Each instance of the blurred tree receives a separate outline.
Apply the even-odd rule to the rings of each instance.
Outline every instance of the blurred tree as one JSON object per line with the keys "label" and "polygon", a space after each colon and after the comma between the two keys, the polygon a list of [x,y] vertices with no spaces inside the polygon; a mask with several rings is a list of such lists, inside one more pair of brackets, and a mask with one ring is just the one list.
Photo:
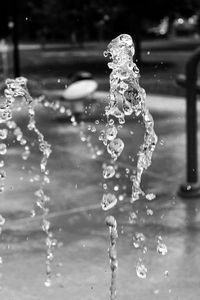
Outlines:
{"label": "blurred tree", "polygon": [[[92,0],[22,0],[19,1],[20,9],[20,20],[19,29],[22,37],[30,39],[39,39],[44,42],[47,39],[57,40],[62,39],[67,39],[76,42],[80,42],[84,40],[96,39],[111,38],[117,34],[124,32],[130,33],[135,38],[136,44],[136,48],[140,48],[139,44],[143,29],[149,21],[153,21],[157,22],[167,15],[171,22],[178,15],[188,16],[192,14],[198,9],[200,9],[200,0],[174,0],[172,1],[166,0]],[[7,33],[7,19],[5,11],[1,9],[0,34],[3,32]]]}
{"label": "blurred tree", "polygon": [[6,1],[2,7],[0,11],[0,39],[4,38],[8,35],[9,31],[8,25],[9,19],[9,3],[10,5],[9,1]]}
{"label": "blurred tree", "polygon": [[174,19],[178,16],[183,16],[188,17],[190,16],[200,9],[200,0],[175,0],[171,1],[167,0],[129,0],[113,0],[112,6],[115,7],[115,11],[117,12],[117,16],[115,16],[115,24],[116,22],[115,30],[117,34],[123,31],[130,34],[134,37],[136,52],[135,57],[140,64],[141,59],[140,42],[142,37],[142,33],[147,25],[149,21],[158,22],[165,17],[169,17],[169,21],[170,29]]}

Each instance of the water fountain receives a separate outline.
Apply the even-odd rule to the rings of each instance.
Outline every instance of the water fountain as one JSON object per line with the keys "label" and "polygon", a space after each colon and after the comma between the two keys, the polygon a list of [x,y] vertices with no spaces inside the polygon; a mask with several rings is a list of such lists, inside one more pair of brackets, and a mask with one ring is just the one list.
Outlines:
{"label": "water fountain", "polygon": [[[50,229],[50,223],[48,220],[48,214],[49,210],[47,204],[50,200],[49,196],[45,194],[44,187],[50,182],[49,175],[49,171],[47,168],[48,159],[51,153],[51,145],[45,140],[44,136],[37,127],[35,117],[35,107],[38,101],[35,101],[30,95],[26,86],[27,82],[26,78],[21,77],[19,78],[6,80],[6,87],[4,91],[5,99],[4,103],[0,106],[0,123],[9,129],[3,128],[0,132],[2,140],[6,140],[8,134],[8,130],[11,130],[16,137],[16,139],[24,149],[22,156],[22,160],[27,160],[31,154],[28,142],[25,138],[21,129],[17,126],[16,122],[12,120],[13,114],[16,108],[16,102],[21,101],[20,105],[22,106],[26,105],[28,113],[29,122],[27,127],[29,131],[33,131],[38,142],[39,149],[42,154],[42,157],[40,163],[40,184],[35,193],[36,199],[36,205],[42,212],[42,229],[46,235],[46,275],[45,286],[51,286],[51,263],[54,257],[53,252],[56,242]],[[5,155],[7,151],[7,147],[5,143],[0,143],[0,154]],[[6,174],[4,168],[4,159],[1,162],[1,179],[5,179]],[[1,226],[5,221],[1,215]],[[35,207],[32,211],[32,216],[35,216]],[[1,186],[1,193],[4,189],[4,183]]]}
{"label": "water fountain", "polygon": [[[112,61],[108,63],[108,67],[113,70],[110,75],[110,91],[108,99],[109,103],[105,110],[105,114],[107,119],[106,128],[101,132],[100,139],[107,148],[107,151],[111,157],[110,163],[103,168],[103,176],[106,180],[113,177],[117,168],[116,163],[124,148],[124,142],[118,136],[120,130],[125,122],[125,117],[129,116],[137,117],[141,116],[145,127],[144,143],[142,144],[138,153],[137,165],[130,177],[132,184],[132,194],[129,202],[133,203],[139,199],[140,195],[145,196],[145,192],[141,188],[141,180],[143,171],[150,166],[153,152],[157,142],[157,137],[154,131],[154,122],[145,102],[146,97],[145,90],[139,86],[139,70],[133,61],[133,57],[135,52],[132,38],[126,34],[122,34],[111,41],[104,55],[109,57]],[[111,273],[110,300],[116,300],[116,283],[117,261],[116,245],[117,233],[117,222],[113,216],[106,217],[106,223],[109,228],[110,234],[110,244],[109,253]],[[104,193],[101,204],[103,210],[108,210],[113,208],[118,202],[117,196],[113,192],[109,193]],[[147,269],[143,263],[139,261],[136,267],[137,275],[141,278],[146,278]],[[147,194],[145,198],[149,199],[155,196],[151,194]],[[157,247],[164,248],[164,247],[160,240]],[[120,123],[117,126],[116,122]]]}
{"label": "water fountain", "polygon": [[[144,141],[139,150],[136,167],[130,175],[129,173],[132,189],[132,194],[129,200],[132,204],[142,196],[151,201],[156,196],[153,194],[146,194],[141,188],[141,183],[143,171],[147,169],[151,164],[152,155],[157,142],[157,137],[154,131],[154,121],[146,105],[146,95],[144,89],[139,86],[139,70],[133,61],[134,51],[134,47],[133,42],[130,36],[126,34],[122,34],[111,41],[104,55],[109,57],[112,61],[107,64],[112,71],[110,75],[110,92],[108,98],[109,102],[105,109],[106,123],[105,129],[101,131],[99,139],[106,147],[107,151],[111,158],[109,163],[103,164],[103,177],[106,181],[116,176],[117,165],[117,161],[123,151],[125,146],[123,141],[120,137],[120,131],[125,122],[127,117],[141,118],[145,128]],[[29,121],[28,126],[28,130],[33,132],[37,138],[39,149],[42,154],[40,165],[40,185],[35,193],[36,199],[36,207],[40,208],[42,212],[42,229],[46,235],[46,275],[45,286],[51,286],[51,263],[54,257],[53,250],[56,245],[56,241],[53,236],[48,219],[48,203],[50,200],[49,196],[45,194],[44,187],[50,182],[49,175],[49,171],[47,167],[48,159],[51,153],[51,145],[45,140],[44,136],[37,127],[35,117],[35,108],[37,104],[42,104],[45,108],[49,108],[60,113],[70,118],[73,126],[77,126],[77,122],[70,109],[66,108],[58,101],[54,102],[50,102],[43,96],[33,99],[29,93],[27,87],[27,80],[23,77],[6,80],[5,101],[0,107],[0,122],[5,128],[0,129],[0,138],[3,142],[0,145],[0,155],[6,155],[7,149],[5,141],[9,130],[15,135],[17,140],[24,149],[22,155],[23,160],[27,160],[31,154],[30,146],[23,133],[12,118],[12,116],[17,101],[27,107]],[[116,281],[118,264],[116,247],[118,237],[117,226],[117,222],[114,216],[108,215],[106,219],[106,224],[109,229],[110,241],[109,254],[111,274],[110,296],[110,300],[116,300]],[[104,187],[106,191],[103,195],[101,203],[102,209],[106,211],[111,209],[117,205],[119,198],[113,191],[107,193],[107,185],[105,182]],[[84,122],[81,127],[80,136],[82,141],[87,143],[93,154],[94,158],[101,152],[98,148],[93,147],[91,141],[90,136],[84,135]],[[139,261],[136,266],[136,273],[141,278],[146,278],[147,269],[143,262]],[[4,167],[4,160],[0,160],[0,175],[1,181],[0,192],[4,192],[4,181],[6,174]],[[162,242],[162,238],[158,236],[157,245],[157,252],[165,255],[167,251],[166,245]],[[0,214],[0,232],[6,220]],[[139,233],[136,237],[136,241],[142,241],[146,238]],[[130,222],[138,216],[132,211],[130,218]],[[91,132],[96,132],[95,126],[90,128]],[[33,218],[37,209],[32,209]],[[99,121],[94,122],[98,125]]]}

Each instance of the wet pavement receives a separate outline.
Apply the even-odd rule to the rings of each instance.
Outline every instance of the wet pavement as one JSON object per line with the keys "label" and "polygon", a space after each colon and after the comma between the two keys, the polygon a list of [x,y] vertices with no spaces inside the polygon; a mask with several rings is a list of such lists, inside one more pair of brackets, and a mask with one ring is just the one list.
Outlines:
{"label": "wet pavement", "polygon": [[[102,163],[108,161],[108,157],[105,153],[92,160],[92,154],[85,144],[80,141],[80,126],[74,127],[68,122],[58,120],[54,113],[39,106],[37,119],[39,128],[44,132],[46,138],[52,145],[53,152],[49,160],[49,165],[51,182],[46,191],[51,197],[49,217],[54,234],[58,241],[53,268],[53,283],[51,288],[44,287],[45,273],[45,237],[41,230],[41,215],[39,211],[34,219],[29,216],[35,200],[34,193],[40,182],[31,180],[39,171],[40,154],[34,146],[30,159],[24,162],[21,157],[22,150],[11,138],[6,161],[7,173],[6,192],[1,195],[0,210],[7,220],[2,234],[0,248],[2,255],[0,300],[59,300],[63,299],[78,300],[96,300],[109,299],[110,270],[107,249],[109,245],[108,231],[105,225],[106,213],[101,210],[100,203],[102,196]],[[108,212],[113,214],[118,222],[119,239],[117,248],[119,262],[118,285],[118,299],[123,300],[171,299],[178,300],[197,300],[200,296],[199,280],[200,276],[200,199],[192,200],[182,200],[176,195],[180,185],[185,181],[185,99],[150,95],[148,99],[148,104],[155,120],[155,129],[159,137],[159,141],[153,156],[152,166],[144,173],[142,185],[145,192],[156,193],[156,198],[150,202],[142,198],[131,205],[129,199],[131,192],[131,183],[126,174],[126,169],[133,166],[129,159],[130,155],[135,157],[143,138],[144,130],[143,125],[136,120],[128,120],[119,134],[125,143],[125,148],[121,157],[119,167],[121,177],[109,181],[110,188],[117,187],[117,195],[126,194],[125,199],[119,202],[115,208]],[[98,119],[104,104],[103,100],[95,104],[93,116],[85,119],[85,126],[94,125],[94,120]],[[136,274],[136,265],[140,257],[148,270],[146,279],[139,279]],[[146,239],[143,247],[135,248],[133,244],[133,238],[136,232],[144,233]],[[167,247],[169,252],[164,256],[157,253],[156,248],[159,234]],[[91,133],[93,144],[105,149],[97,139],[101,129],[101,125],[96,125],[97,133]],[[16,115],[17,123],[25,130],[27,121],[23,112]],[[130,222],[129,217],[132,211],[138,211],[137,222]],[[105,95],[97,92],[97,98],[102,99]],[[147,252],[143,253],[144,246],[147,247]],[[31,139],[30,135],[26,138]]]}

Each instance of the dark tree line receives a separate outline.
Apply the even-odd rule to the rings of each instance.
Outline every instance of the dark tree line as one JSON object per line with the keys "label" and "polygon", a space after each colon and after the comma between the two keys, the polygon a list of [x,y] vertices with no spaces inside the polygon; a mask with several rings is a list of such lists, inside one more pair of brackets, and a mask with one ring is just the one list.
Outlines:
{"label": "dark tree line", "polygon": [[200,10],[200,0],[108,0],[17,0],[6,0],[0,11],[0,37],[5,37],[9,34],[9,30],[8,24],[11,24],[13,18],[12,3],[15,1],[18,8],[18,15],[19,29],[21,38],[26,39],[39,40],[37,39],[58,40],[79,41],[86,40],[109,39],[118,34],[124,32],[129,33],[139,39],[144,29],[151,22],[155,22],[160,20],[165,16],[169,16],[170,22],[176,17],[180,15],[185,16],[189,16]]}

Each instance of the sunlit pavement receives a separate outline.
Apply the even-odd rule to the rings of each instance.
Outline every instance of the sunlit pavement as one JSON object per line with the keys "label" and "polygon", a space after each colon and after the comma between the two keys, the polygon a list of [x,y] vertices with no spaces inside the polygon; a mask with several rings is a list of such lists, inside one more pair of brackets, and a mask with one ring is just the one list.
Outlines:
{"label": "sunlit pavement", "polygon": [[[40,153],[34,150],[29,160],[25,162],[21,159],[22,149],[11,141],[6,161],[7,171],[6,192],[1,195],[0,211],[7,219],[1,239],[1,251],[3,259],[0,296],[1,300],[59,300],[63,299],[78,300],[100,300],[109,298],[110,271],[107,250],[109,244],[108,231],[104,222],[106,213],[101,210],[100,203],[102,196],[102,162],[108,161],[108,156],[104,154],[96,159],[91,159],[91,154],[86,145],[79,140],[80,128],[72,126],[68,123],[57,121],[53,113],[40,107],[38,111],[38,125],[52,145],[53,152],[49,160],[49,168],[51,172],[51,182],[46,191],[51,196],[50,213],[49,217],[55,237],[58,239],[58,246],[55,250],[55,258],[53,266],[53,282],[50,288],[44,287],[45,273],[45,237],[41,230],[41,216],[40,211],[34,219],[29,216],[35,200],[34,193],[40,183],[30,181],[34,174],[38,174],[38,167],[40,159]],[[118,135],[126,142],[120,165],[121,179],[110,180],[111,185],[119,186],[118,194],[127,193],[126,199],[118,203],[116,207],[109,212],[117,217],[119,234],[118,247],[119,270],[118,277],[118,299],[123,300],[171,299],[192,300],[199,300],[200,292],[199,280],[200,276],[200,233],[199,229],[200,213],[200,200],[181,200],[177,195],[177,191],[185,179],[185,120],[184,116],[185,104],[183,99],[154,96],[149,96],[148,104],[155,119],[155,127],[159,140],[153,159],[152,165],[143,176],[143,190],[156,193],[156,199],[151,201],[141,199],[132,205],[128,202],[131,191],[131,182],[126,176],[126,168],[132,167],[128,155],[136,155],[143,138],[144,127],[136,121],[128,121]],[[145,244],[148,250],[146,254],[133,246],[133,237],[136,232],[142,232],[146,238]],[[138,278],[135,270],[139,258],[141,257],[148,271],[146,280]],[[168,255],[162,256],[156,252],[156,237],[162,235],[163,242],[168,246]],[[129,213],[138,210],[138,218],[135,224],[129,224]],[[24,130],[27,122],[23,114],[19,113],[17,117],[19,123]],[[103,147],[98,140],[100,126],[96,125],[98,133],[93,133],[93,143]],[[153,215],[147,213],[147,208],[153,210]],[[95,106],[100,109],[104,101]],[[87,121],[86,126],[95,122]],[[131,130],[135,134],[130,135]]]}

